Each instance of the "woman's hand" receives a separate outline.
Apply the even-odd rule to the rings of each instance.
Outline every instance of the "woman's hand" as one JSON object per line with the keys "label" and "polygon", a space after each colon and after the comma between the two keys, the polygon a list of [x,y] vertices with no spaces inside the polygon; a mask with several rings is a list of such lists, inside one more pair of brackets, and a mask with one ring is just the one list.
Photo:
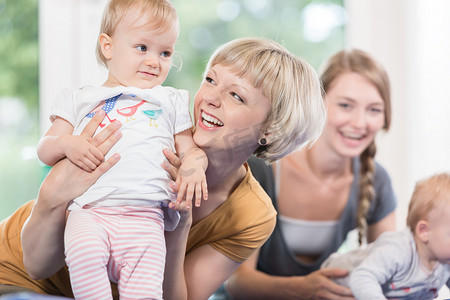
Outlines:
{"label": "woman's hand", "polygon": [[335,268],[323,269],[311,273],[305,276],[273,276],[257,270],[257,259],[259,255],[259,251],[257,251],[249,258],[231,275],[226,284],[227,289],[233,299],[239,300],[260,299],[293,300],[314,300],[318,299],[329,300],[338,299],[349,300],[354,299],[350,289],[339,285],[331,279],[347,276],[349,271]]}
{"label": "woman's hand", "polygon": [[348,271],[343,269],[332,268],[328,269],[323,269],[313,272],[306,276],[304,276],[302,281],[299,285],[301,292],[297,295],[301,295],[305,296],[297,299],[325,299],[329,300],[338,299],[354,299],[350,288],[342,286],[332,281],[332,278],[336,278],[343,277],[348,275]]}
{"label": "woman's hand", "polygon": [[[87,172],[71,163],[68,159],[64,159],[55,164],[50,171],[41,186],[38,199],[42,197],[51,200],[52,206],[65,205],[70,201],[83,193],[98,180],[99,177],[105,173],[119,161],[120,155],[116,153],[110,157],[107,161],[103,161],[93,172]],[[105,115],[103,109],[99,113],[95,114],[91,121],[88,123],[80,135],[89,138],[91,144],[97,148],[104,157],[111,148],[120,138],[122,134],[118,131],[121,126],[120,122],[116,121],[112,123],[94,137],[93,136],[98,126],[102,121]]]}
{"label": "woman's hand", "polygon": [[178,171],[181,165],[181,159],[171,150],[167,148],[165,148],[164,150],[163,148],[163,153],[167,159],[167,161],[164,161],[162,165],[163,169],[167,171],[173,182],[174,181],[175,181],[178,175]]}

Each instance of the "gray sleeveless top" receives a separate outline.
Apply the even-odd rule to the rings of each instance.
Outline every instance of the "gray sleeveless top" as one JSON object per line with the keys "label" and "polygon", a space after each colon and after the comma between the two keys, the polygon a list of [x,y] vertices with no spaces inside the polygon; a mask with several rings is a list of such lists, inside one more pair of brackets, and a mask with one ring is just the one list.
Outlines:
{"label": "gray sleeveless top", "polygon": [[[356,219],[358,203],[360,162],[358,157],[353,160],[353,171],[354,177],[348,201],[337,227],[337,233],[331,241],[328,247],[314,263],[310,264],[306,264],[299,261],[294,254],[287,247],[278,224],[276,226],[271,236],[262,247],[259,255],[257,268],[262,271],[268,274],[282,276],[298,276],[307,275],[312,272],[318,270],[323,261],[332,253],[338,250],[338,249],[346,238],[348,232],[356,228]],[[375,198],[372,202],[367,215],[367,221],[369,225],[378,222],[390,213],[395,210],[397,202],[392,186],[390,178],[386,171],[380,164],[376,163],[375,172]],[[252,157],[248,161],[254,176],[260,183],[266,192],[271,198],[275,209],[278,209],[275,188],[275,184],[272,167],[265,164],[262,160]]]}

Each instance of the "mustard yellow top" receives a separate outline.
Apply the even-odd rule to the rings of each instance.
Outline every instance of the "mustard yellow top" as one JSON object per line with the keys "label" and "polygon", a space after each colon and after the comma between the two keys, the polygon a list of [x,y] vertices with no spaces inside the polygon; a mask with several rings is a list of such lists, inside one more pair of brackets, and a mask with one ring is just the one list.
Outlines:
{"label": "mustard yellow top", "polygon": [[276,223],[276,212],[269,197],[252,174],[247,164],[244,165],[247,169],[247,174],[239,185],[227,200],[206,217],[193,226],[190,231],[187,246],[187,253],[192,250],[204,244],[210,244],[214,249],[235,261],[241,263],[245,260],[268,239],[272,232]]}
{"label": "mustard yellow top", "polygon": [[69,273],[67,267],[63,268],[51,277],[47,279],[37,280],[32,280],[26,272],[23,262],[23,254],[20,237],[22,228],[26,220],[30,214],[35,201],[34,200],[24,204],[9,217],[0,223],[0,283],[24,287],[39,293],[63,296],[69,297],[73,297],[69,279]]}

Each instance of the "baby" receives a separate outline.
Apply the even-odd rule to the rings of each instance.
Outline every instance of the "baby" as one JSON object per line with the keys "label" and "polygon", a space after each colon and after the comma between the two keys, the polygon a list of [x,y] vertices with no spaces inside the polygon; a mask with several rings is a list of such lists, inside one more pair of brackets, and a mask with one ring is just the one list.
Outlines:
{"label": "baby", "polygon": [[[71,278],[71,284],[76,299],[112,299],[110,281],[117,282],[121,299],[162,299],[162,285],[166,255],[164,230],[174,230],[179,220],[179,213],[167,208],[170,201],[186,202],[186,207],[194,199],[197,206],[207,197],[206,175],[207,159],[203,151],[196,146],[192,138],[192,123],[189,112],[188,92],[161,85],[167,77],[171,66],[171,59],[179,32],[179,21],[174,8],[168,0],[111,0],[107,5],[103,18],[97,46],[98,57],[108,70],[108,78],[101,87],[88,86],[77,88],[69,88],[63,91],[52,108],[52,125],[38,145],[38,156],[45,164],[52,165],[66,157],[76,165],[89,172],[95,169],[104,159],[98,149],[91,144],[89,139],[79,134],[95,113],[100,113],[106,116],[98,131],[109,123],[121,122],[122,137],[109,153],[119,153],[122,159],[82,195],[72,201],[65,231],[65,252]],[[164,148],[176,150],[182,161],[177,181],[178,191],[177,200],[169,184],[171,179],[161,166],[165,158],[162,152]]]}
{"label": "baby", "polygon": [[333,254],[323,263],[322,268],[343,268],[351,270],[349,276],[337,282],[350,287],[356,299],[418,299],[423,300],[436,298],[440,288],[445,284],[449,287],[450,269],[450,173],[441,173],[430,177],[417,183],[410,202],[407,219],[408,228],[397,232],[386,232],[379,236],[376,241],[363,248],[359,248],[344,254]]}

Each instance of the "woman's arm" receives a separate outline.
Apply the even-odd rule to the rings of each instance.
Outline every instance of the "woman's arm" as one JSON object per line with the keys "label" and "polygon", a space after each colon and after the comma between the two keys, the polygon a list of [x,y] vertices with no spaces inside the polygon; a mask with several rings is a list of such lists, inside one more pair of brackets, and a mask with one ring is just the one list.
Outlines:
{"label": "woman's arm", "polygon": [[[29,217],[22,230],[22,243],[24,264],[31,278],[35,279],[44,278],[52,275],[64,265],[64,230],[66,218],[66,208],[69,201],[80,195],[92,185],[100,176],[106,172],[121,158],[116,153],[108,161],[104,162],[94,171],[90,173],[83,170],[74,165],[67,159],[60,160],[51,170],[41,185],[36,202]],[[93,138],[90,142],[99,149],[104,156],[118,140],[121,136],[119,122],[114,122]],[[105,116],[103,112],[95,115],[85,128],[82,134],[88,137],[92,137],[96,129]]]}
{"label": "woman's arm", "polygon": [[265,299],[282,300],[293,299],[291,300],[308,299],[354,299],[349,288],[338,285],[331,280],[332,277],[341,277],[346,276],[348,272],[342,269],[324,269],[316,271],[306,276],[275,276],[269,275],[256,269],[257,259],[259,251],[254,254],[237,269],[227,282],[226,286],[233,299],[256,299],[261,300]]}
{"label": "woman's arm", "polygon": [[[204,245],[191,251],[188,255],[185,254],[186,244],[189,228],[184,224],[180,224],[175,231],[166,233],[166,238],[167,252],[164,285],[164,299],[168,300],[195,299],[208,299],[233,272],[240,264],[218,252],[209,245]],[[180,237],[182,237],[182,243],[180,243]]]}
{"label": "woman's arm", "polygon": [[[192,223],[192,210],[186,207],[185,201],[179,204],[171,202],[169,207],[180,211],[181,219],[179,224],[173,232],[166,232],[166,244],[167,250],[163,289],[164,293],[164,299],[168,300],[197,299],[206,299],[216,291],[220,286],[233,272],[240,264],[215,250],[210,245],[203,245],[191,251],[186,256],[186,247],[189,234]],[[169,150],[165,148],[164,153],[169,162],[163,164],[164,169],[169,173],[172,178],[176,178],[181,162],[179,158]],[[176,190],[176,185],[171,186]]]}

